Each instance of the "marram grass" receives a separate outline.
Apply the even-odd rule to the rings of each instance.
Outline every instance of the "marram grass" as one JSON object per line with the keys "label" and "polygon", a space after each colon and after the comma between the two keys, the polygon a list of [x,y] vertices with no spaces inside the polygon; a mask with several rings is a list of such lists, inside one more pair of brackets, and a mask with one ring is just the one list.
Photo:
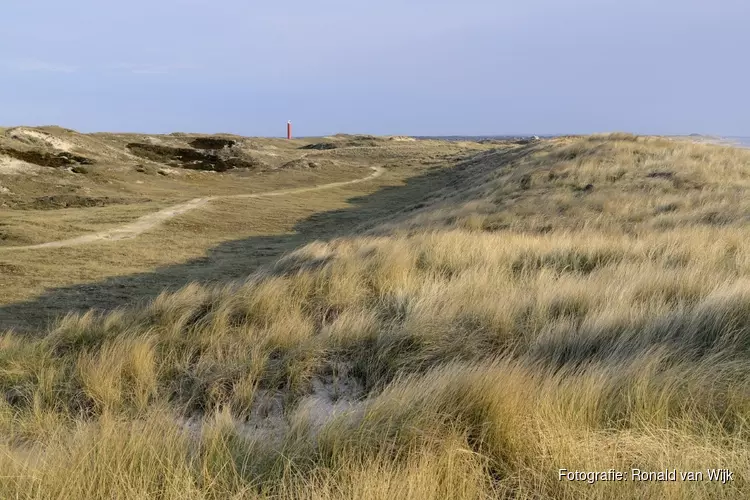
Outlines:
{"label": "marram grass", "polygon": [[[750,498],[750,171],[749,151],[619,134],[549,141],[487,153],[456,168],[450,184],[413,209],[362,234],[304,246],[242,282],[209,288],[193,285],[159,297],[146,306],[101,314],[68,315],[36,340],[8,333],[0,339],[0,498],[301,498],[308,499],[491,498]],[[596,482],[560,480],[559,471],[630,471],[635,468],[645,471],[727,469],[734,472],[733,482],[646,481]]]}

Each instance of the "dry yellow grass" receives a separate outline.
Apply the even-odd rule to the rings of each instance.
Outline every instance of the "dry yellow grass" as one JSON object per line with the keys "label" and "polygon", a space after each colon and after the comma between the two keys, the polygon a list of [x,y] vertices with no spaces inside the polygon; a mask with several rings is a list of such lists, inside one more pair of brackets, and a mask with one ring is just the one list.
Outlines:
{"label": "dry yellow grass", "polygon": [[[214,287],[194,285],[160,296],[146,306],[104,314],[69,315],[37,341],[9,333],[0,340],[0,436],[0,497],[19,498],[747,498],[750,494],[750,254],[748,247],[750,151],[623,135],[552,140],[483,154],[451,171],[448,186],[366,232],[305,246],[242,281]],[[592,484],[559,480],[559,468],[590,471],[731,469],[733,482],[625,482]]]}

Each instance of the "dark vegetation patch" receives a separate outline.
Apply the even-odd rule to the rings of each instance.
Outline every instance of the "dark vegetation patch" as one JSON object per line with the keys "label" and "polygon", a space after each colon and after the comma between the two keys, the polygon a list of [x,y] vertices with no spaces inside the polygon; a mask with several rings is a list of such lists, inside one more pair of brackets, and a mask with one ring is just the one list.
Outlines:
{"label": "dark vegetation patch", "polygon": [[334,137],[342,139],[357,140],[375,140],[380,139],[379,137],[367,134],[344,134],[340,133],[333,136]]}
{"label": "dark vegetation patch", "polygon": [[66,152],[48,153],[31,150],[19,150],[11,148],[0,147],[0,154],[4,154],[21,161],[41,166],[57,168],[79,165],[91,165],[95,161],[85,157]]}
{"label": "dark vegetation patch", "polygon": [[337,144],[325,142],[327,143],[316,143],[303,146],[299,149],[306,150],[330,150],[338,148]]}
{"label": "dark vegetation patch", "polygon": [[0,275],[4,274],[7,275],[20,275],[24,270],[19,266],[4,262],[0,262]]}
{"label": "dark vegetation patch", "polygon": [[204,150],[188,148],[180,148],[141,143],[131,143],[126,146],[132,153],[142,158],[156,162],[187,169],[222,172],[230,170],[243,168],[250,169],[257,169],[268,167],[265,163],[257,159],[235,156],[228,150]]}
{"label": "dark vegetation patch", "polygon": [[[105,207],[104,206],[129,203],[129,201],[119,198],[105,197],[91,197],[68,194],[53,195],[38,197],[26,203],[22,208],[38,210],[52,210],[66,208]],[[149,200],[140,200],[144,202]]]}
{"label": "dark vegetation patch", "polygon": [[[14,234],[5,230],[0,229],[0,242],[12,242],[16,244],[20,243],[23,244],[31,242],[26,238],[20,239]],[[5,274],[9,275],[12,273],[6,271],[5,269],[0,269],[0,275]]]}
{"label": "dark vegetation patch", "polygon": [[678,210],[680,206],[676,203],[666,203],[668,204],[663,204],[656,207],[655,212],[656,214],[660,214],[673,212]]}
{"label": "dark vegetation patch", "polygon": [[368,135],[356,135],[351,137],[345,143],[346,146],[351,147],[370,147],[381,146],[385,141],[384,139],[379,137]]}
{"label": "dark vegetation patch", "polygon": [[512,141],[513,144],[520,145],[528,145],[538,141],[540,139],[531,137],[532,138],[522,138]]}
{"label": "dark vegetation patch", "polygon": [[594,190],[594,185],[592,184],[587,184],[583,186],[577,185],[576,185],[572,187],[573,191],[579,193],[588,193]]}
{"label": "dark vegetation patch", "polygon": [[229,139],[218,138],[210,137],[201,137],[195,139],[190,142],[190,145],[194,148],[198,149],[211,150],[216,150],[233,147],[237,144],[237,141]]}
{"label": "dark vegetation patch", "polygon": [[391,139],[368,135],[356,135],[336,134],[333,141],[322,142],[310,144],[300,147],[300,149],[307,150],[329,150],[341,148],[360,147],[374,147],[383,145],[392,142]]}
{"label": "dark vegetation patch", "polygon": [[698,222],[702,224],[710,225],[715,226],[722,226],[730,224],[735,221],[735,215],[730,213],[722,212],[713,210],[707,212],[703,214],[698,218]]}
{"label": "dark vegetation patch", "polygon": [[654,171],[646,175],[647,179],[648,178],[674,179],[674,172],[668,171]]}

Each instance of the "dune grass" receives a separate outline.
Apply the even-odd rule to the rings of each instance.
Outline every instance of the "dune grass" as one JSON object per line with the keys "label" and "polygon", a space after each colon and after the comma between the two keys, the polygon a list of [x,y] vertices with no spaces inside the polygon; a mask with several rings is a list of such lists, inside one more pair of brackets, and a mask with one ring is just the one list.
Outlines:
{"label": "dune grass", "polygon": [[[455,167],[450,185],[367,232],[302,247],[244,281],[211,288],[191,285],[136,309],[66,316],[36,340],[7,332],[0,341],[0,450],[0,497],[12,498],[745,498],[750,494],[750,253],[744,243],[750,240],[750,151],[618,134],[548,141],[486,153]],[[733,482],[560,482],[560,468],[588,471],[731,469]]]}

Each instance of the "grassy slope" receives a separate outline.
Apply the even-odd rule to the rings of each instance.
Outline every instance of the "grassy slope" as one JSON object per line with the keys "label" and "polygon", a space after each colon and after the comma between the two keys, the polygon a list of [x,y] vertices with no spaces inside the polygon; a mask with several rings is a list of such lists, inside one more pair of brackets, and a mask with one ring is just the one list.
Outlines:
{"label": "grassy slope", "polygon": [[[67,317],[38,342],[7,334],[0,342],[0,386],[7,397],[0,407],[2,436],[0,497],[226,498],[257,495],[308,498],[476,498],[509,495],[524,498],[739,498],[749,496],[750,338],[750,252],[746,249],[750,151],[624,136],[561,139],[487,154],[453,169],[450,186],[368,233],[307,245],[240,283],[210,289],[194,285],[160,297],[147,306],[98,317],[92,314]],[[726,485],[707,482],[589,484],[558,481],[557,469],[573,470],[730,468],[736,481]]]}

